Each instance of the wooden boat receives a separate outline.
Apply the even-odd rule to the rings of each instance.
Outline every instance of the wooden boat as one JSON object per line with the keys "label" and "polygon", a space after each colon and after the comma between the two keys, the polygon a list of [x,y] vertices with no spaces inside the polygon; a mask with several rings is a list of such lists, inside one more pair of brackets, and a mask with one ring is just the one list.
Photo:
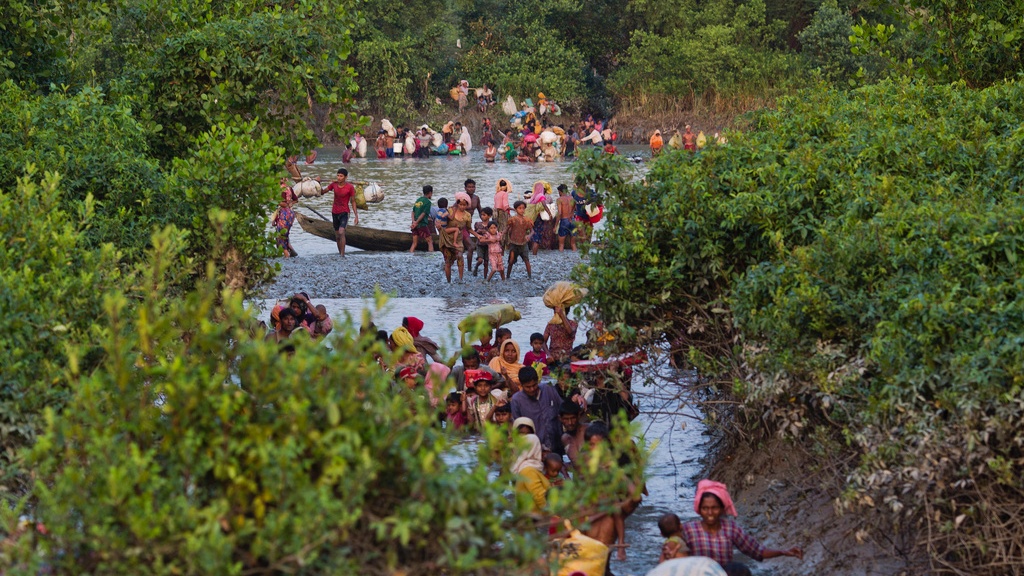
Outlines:
{"label": "wooden boat", "polygon": [[[368,251],[408,251],[412,244],[413,236],[411,232],[407,232],[384,230],[349,225],[346,229],[346,245]],[[296,220],[304,231],[336,243],[336,238],[332,223],[324,220],[311,218],[296,211]],[[416,249],[420,251],[427,251],[427,242],[420,242]],[[433,238],[435,249],[438,244],[438,239],[436,233]]]}

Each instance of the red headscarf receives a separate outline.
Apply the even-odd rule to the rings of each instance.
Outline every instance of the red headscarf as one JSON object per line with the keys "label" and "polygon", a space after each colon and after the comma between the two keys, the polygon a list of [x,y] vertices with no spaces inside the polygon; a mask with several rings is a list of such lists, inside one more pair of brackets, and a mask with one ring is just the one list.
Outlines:
{"label": "red headscarf", "polygon": [[403,324],[414,338],[420,337],[420,333],[424,326],[424,322],[419,319],[414,317],[405,317]]}
{"label": "red headscarf", "polygon": [[725,484],[707,479],[703,479],[698,483],[694,503],[694,511],[700,515],[700,503],[704,494],[713,494],[721,501],[724,507],[724,513],[734,517],[738,516],[732,500],[728,492]]}

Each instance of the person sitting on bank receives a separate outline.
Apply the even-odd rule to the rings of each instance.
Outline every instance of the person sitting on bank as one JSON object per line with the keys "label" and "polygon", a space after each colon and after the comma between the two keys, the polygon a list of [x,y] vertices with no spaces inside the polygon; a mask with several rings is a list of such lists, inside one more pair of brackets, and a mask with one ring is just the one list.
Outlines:
{"label": "person sitting on bank", "polygon": [[700,515],[701,519],[688,522],[683,525],[683,535],[691,555],[708,557],[714,559],[730,574],[751,574],[743,564],[733,562],[733,549],[736,548],[756,561],[784,556],[803,559],[803,550],[798,547],[782,550],[768,549],[750,536],[733,520],[724,516],[738,516],[725,484],[706,479],[699,481],[694,501],[694,511]]}

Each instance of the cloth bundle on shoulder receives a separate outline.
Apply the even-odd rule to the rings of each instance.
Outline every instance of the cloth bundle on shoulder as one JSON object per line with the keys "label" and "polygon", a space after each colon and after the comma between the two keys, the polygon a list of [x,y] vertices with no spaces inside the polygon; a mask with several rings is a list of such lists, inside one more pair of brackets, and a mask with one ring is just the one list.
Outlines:
{"label": "cloth bundle on shoulder", "polygon": [[318,196],[322,194],[323,190],[321,183],[317,180],[306,177],[291,187],[296,196],[301,198]]}
{"label": "cloth bundle on shoulder", "polygon": [[[587,290],[567,281],[559,281],[548,288],[543,295],[543,301],[546,306],[553,309],[570,307],[579,304],[587,294]],[[554,324],[561,324],[561,320],[556,313],[549,323]]]}
{"label": "cloth bundle on shoulder", "polygon": [[466,333],[472,331],[476,326],[477,321],[483,319],[493,329],[509,323],[520,320],[522,317],[520,312],[516,310],[512,304],[495,304],[480,308],[469,314],[466,318],[459,322],[458,327],[461,333]]}

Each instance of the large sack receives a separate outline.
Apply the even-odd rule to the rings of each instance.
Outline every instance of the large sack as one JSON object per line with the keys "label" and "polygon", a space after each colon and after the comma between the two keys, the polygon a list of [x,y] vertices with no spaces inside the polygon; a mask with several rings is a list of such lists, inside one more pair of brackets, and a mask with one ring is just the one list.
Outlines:
{"label": "large sack", "polygon": [[392,123],[387,119],[383,119],[381,122],[381,128],[386,132],[388,136],[393,137],[397,137],[397,132],[394,127]]}
{"label": "large sack", "polygon": [[678,150],[683,148],[683,143],[681,135],[677,131],[670,139],[668,144],[670,148]]}
{"label": "large sack", "polygon": [[381,187],[376,182],[370,182],[364,186],[364,198],[367,203],[376,203],[381,202],[384,198],[384,193]]}
{"label": "large sack", "polygon": [[469,314],[466,318],[459,322],[458,327],[460,331],[464,333],[469,332],[475,328],[478,319],[482,319],[486,321],[491,328],[496,328],[508,323],[517,321],[521,319],[521,313],[515,309],[512,304],[495,304],[480,308]]}
{"label": "large sack", "polygon": [[460,92],[459,87],[456,86],[451,89],[449,93],[452,99],[456,101],[458,101],[460,96]]}
{"label": "large sack", "polygon": [[301,181],[293,185],[292,189],[296,196],[300,198],[313,197],[319,196],[324,192],[321,183],[316,180],[306,177]]}
{"label": "large sack", "polygon": [[502,104],[502,108],[505,114],[510,116],[515,115],[518,109],[516,105],[515,101],[512,96],[508,96]]}
{"label": "large sack", "polygon": [[[555,540],[556,547],[552,552],[549,561],[551,568],[550,576],[570,576],[576,573],[581,573],[587,576],[603,576],[606,572],[609,553],[609,547],[597,540],[583,534],[578,530],[572,528],[569,537],[562,540]],[[567,527],[571,527],[566,520]]]}
{"label": "large sack", "polygon": [[552,144],[558,140],[558,135],[553,131],[549,129],[546,129],[539,134],[539,139],[542,144]]}
{"label": "large sack", "polygon": [[[553,309],[560,307],[563,308],[574,306],[580,303],[587,294],[587,290],[567,281],[559,281],[548,288],[543,295],[543,301],[546,306]],[[561,320],[557,314],[548,323],[555,324],[560,324]]]}
{"label": "large sack", "polygon": [[698,149],[704,148],[707,144],[707,138],[703,132],[704,131],[700,131],[696,139],[696,145]]}

